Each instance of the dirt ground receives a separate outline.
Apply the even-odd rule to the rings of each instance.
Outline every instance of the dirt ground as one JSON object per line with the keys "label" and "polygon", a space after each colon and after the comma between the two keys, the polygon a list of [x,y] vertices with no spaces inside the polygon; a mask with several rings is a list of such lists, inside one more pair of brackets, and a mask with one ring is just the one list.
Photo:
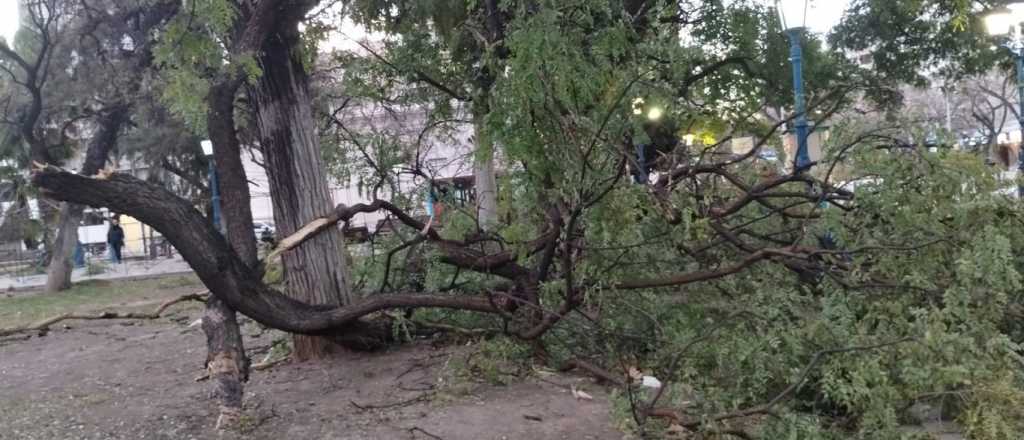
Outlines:
{"label": "dirt ground", "polygon": [[[208,383],[194,380],[203,373],[204,337],[199,328],[187,326],[202,315],[198,305],[176,307],[165,319],[141,322],[70,322],[67,329],[58,324],[47,336],[0,339],[0,439],[195,439],[218,438],[272,439],[376,439],[515,440],[577,439],[616,440],[624,438],[613,426],[605,393],[588,379],[561,375],[533,376],[502,386],[456,377],[451,372],[469,347],[435,346],[424,340],[381,353],[346,354],[326,362],[279,365],[270,370],[254,372],[246,390],[247,411],[242,434],[214,434],[215,407],[208,396]],[[270,348],[274,332],[263,332],[253,323],[244,327],[255,362],[260,360]],[[182,288],[147,294],[148,303],[133,302],[129,306],[149,306],[190,289]],[[585,390],[596,397],[593,401],[575,400],[569,386]]]}

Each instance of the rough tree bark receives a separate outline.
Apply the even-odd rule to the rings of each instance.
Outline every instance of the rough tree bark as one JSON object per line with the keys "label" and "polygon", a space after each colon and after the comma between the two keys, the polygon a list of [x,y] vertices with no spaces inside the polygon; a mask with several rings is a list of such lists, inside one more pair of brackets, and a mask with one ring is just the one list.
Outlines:
{"label": "rough tree bark", "polygon": [[[174,245],[212,294],[236,310],[267,326],[289,332],[313,335],[326,335],[343,339],[361,317],[380,310],[409,307],[439,307],[499,314],[493,298],[458,295],[376,295],[342,307],[310,305],[294,299],[267,286],[255,269],[244,263],[212,225],[190,202],[172,194],[164,188],[128,176],[116,174],[104,179],[88,178],[54,168],[35,171],[32,182],[48,195],[63,200],[98,207],[108,207],[132,216],[160,231]],[[481,255],[470,247],[443,240],[433,233],[430,238],[448,252],[447,261],[459,267],[480,272],[491,273],[508,278],[528,276],[528,270],[516,264],[516,254],[509,252],[498,255]],[[355,206],[328,222],[332,228],[340,221],[348,220],[358,212],[371,212],[386,208],[375,204],[370,206]],[[391,206],[386,206],[389,211],[414,230],[423,230],[424,224]]]}
{"label": "rough tree bark", "polygon": [[[219,76],[212,83],[207,96],[207,130],[214,147],[214,158],[219,179],[222,211],[226,227],[226,237],[215,231],[215,239],[226,245],[225,238],[231,242],[230,250],[241,267],[254,278],[262,279],[262,271],[258,264],[255,238],[253,234],[249,187],[241,160],[241,151],[234,115],[235,98],[242,81],[242,72],[234,71]],[[239,422],[242,408],[243,382],[247,380],[250,361],[245,354],[236,314],[236,306],[222,296],[211,295],[203,321],[203,329],[207,336],[207,365],[214,387],[214,396],[220,400],[220,415],[216,424],[219,429],[235,427]],[[277,0],[264,0],[259,2],[240,3],[240,20],[236,23],[234,40],[228,49],[234,54],[251,53],[267,33],[278,10],[285,7],[284,2]],[[178,250],[182,249],[170,234],[153,223],[149,223],[164,234]],[[233,292],[248,296],[251,292],[236,285]],[[212,224],[206,224],[207,232],[214,231]],[[202,264],[185,257],[191,265]]]}
{"label": "rough tree bark", "polygon": [[[477,80],[477,89],[472,106],[475,136],[474,176],[477,198],[477,218],[480,228],[485,231],[491,230],[498,222],[497,203],[497,191],[494,144],[487,132],[484,121],[490,110],[489,103],[490,95],[495,79],[492,67],[482,64]],[[486,0],[483,4],[485,12],[486,45],[497,47],[498,59],[508,55],[503,43],[505,22],[497,0]]]}
{"label": "rough tree bark", "polygon": [[480,228],[485,231],[491,231],[498,222],[497,203],[497,186],[496,179],[494,145],[490,142],[480,117],[477,117],[474,125],[475,131],[474,176],[476,190],[477,204],[477,218]]}
{"label": "rough tree bark", "polygon": [[[56,292],[71,288],[72,258],[78,239],[78,230],[85,206],[61,202],[58,222],[58,230],[54,240],[52,257],[47,272],[46,292]],[[97,130],[95,136],[90,140],[82,166],[79,173],[85,176],[92,176],[98,173],[105,163],[110,152],[116,144],[118,135],[123,125],[128,121],[130,106],[126,104],[119,104],[101,114],[97,122]]]}
{"label": "rough tree bark", "polygon": [[[267,168],[275,222],[278,233],[288,236],[333,208],[332,198],[324,168],[313,114],[307,73],[295,49],[300,42],[297,22],[301,15],[282,18],[276,27],[277,31],[264,41],[259,59],[263,72],[258,83],[248,88],[255,107],[261,149]],[[347,261],[343,250],[344,242],[340,229],[334,228],[318,236],[305,246],[286,253],[283,257],[286,291],[291,297],[308,304],[338,306],[351,304],[353,300],[346,274]],[[294,335],[293,357],[297,360],[322,358],[330,353],[332,345],[328,339],[304,335]]]}
{"label": "rough tree bark", "polygon": [[[214,154],[220,190],[223,221],[226,226],[226,237],[232,249],[244,265],[254,270],[259,277],[257,248],[252,229],[252,218],[248,183],[242,163],[240,147],[234,123],[234,102],[238,87],[236,82],[226,81],[212,86],[208,98],[209,108],[207,118],[208,131],[214,146]],[[245,353],[242,337],[235,310],[217,296],[212,295],[206,304],[202,327],[206,335],[208,352],[206,363],[214,389],[213,394],[219,401],[219,415],[216,425],[218,429],[232,428],[238,424],[242,413],[243,383],[248,380],[250,361]]]}

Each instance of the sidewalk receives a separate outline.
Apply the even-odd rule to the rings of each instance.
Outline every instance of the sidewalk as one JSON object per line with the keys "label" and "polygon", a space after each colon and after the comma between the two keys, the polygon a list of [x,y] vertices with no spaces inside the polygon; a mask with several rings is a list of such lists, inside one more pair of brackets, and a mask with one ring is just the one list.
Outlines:
{"label": "sidewalk", "polygon": [[[178,274],[185,274],[192,273],[192,270],[184,260],[179,257],[177,258],[152,260],[128,261],[118,265],[108,263],[106,271],[100,274],[92,275],[87,275],[85,268],[75,269],[72,274],[72,282],[78,282],[88,280],[103,280],[136,279]],[[19,277],[11,276],[0,277],[0,292],[4,291],[36,289],[44,287],[46,282],[46,274]]]}

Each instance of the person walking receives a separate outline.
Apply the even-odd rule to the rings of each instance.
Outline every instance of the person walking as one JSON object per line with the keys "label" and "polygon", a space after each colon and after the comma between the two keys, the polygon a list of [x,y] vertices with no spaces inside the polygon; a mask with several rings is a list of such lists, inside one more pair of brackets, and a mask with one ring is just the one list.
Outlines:
{"label": "person walking", "polygon": [[107,234],[107,244],[109,248],[111,261],[116,264],[121,264],[121,249],[124,244],[124,230],[120,227],[118,217],[115,216],[110,219],[110,225]]}

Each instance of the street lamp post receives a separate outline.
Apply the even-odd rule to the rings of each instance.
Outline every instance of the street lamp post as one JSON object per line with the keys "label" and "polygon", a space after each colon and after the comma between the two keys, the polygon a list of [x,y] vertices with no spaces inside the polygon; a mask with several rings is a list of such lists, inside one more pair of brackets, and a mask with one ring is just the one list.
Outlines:
{"label": "street lamp post", "polygon": [[802,55],[801,38],[805,28],[807,7],[810,0],[776,0],[775,5],[783,28],[790,42],[790,60],[792,65],[794,94],[795,132],[797,143],[797,152],[794,165],[794,171],[801,171],[811,163],[808,148],[808,125],[806,117],[805,99],[803,87],[802,70]]}
{"label": "street lamp post", "polygon": [[1003,47],[1009,50],[1015,60],[1018,92],[1018,128],[1021,132],[1022,141],[1018,148],[1018,198],[1024,198],[1024,184],[1021,180],[1024,169],[1024,2],[1016,2],[996,10],[986,16],[986,27],[990,35],[1008,37]]}
{"label": "street lamp post", "polygon": [[212,198],[212,220],[217,230],[222,231],[219,187],[216,168],[213,153],[213,143],[209,140],[202,140],[201,145],[204,154],[208,159],[209,166],[208,175]]}

